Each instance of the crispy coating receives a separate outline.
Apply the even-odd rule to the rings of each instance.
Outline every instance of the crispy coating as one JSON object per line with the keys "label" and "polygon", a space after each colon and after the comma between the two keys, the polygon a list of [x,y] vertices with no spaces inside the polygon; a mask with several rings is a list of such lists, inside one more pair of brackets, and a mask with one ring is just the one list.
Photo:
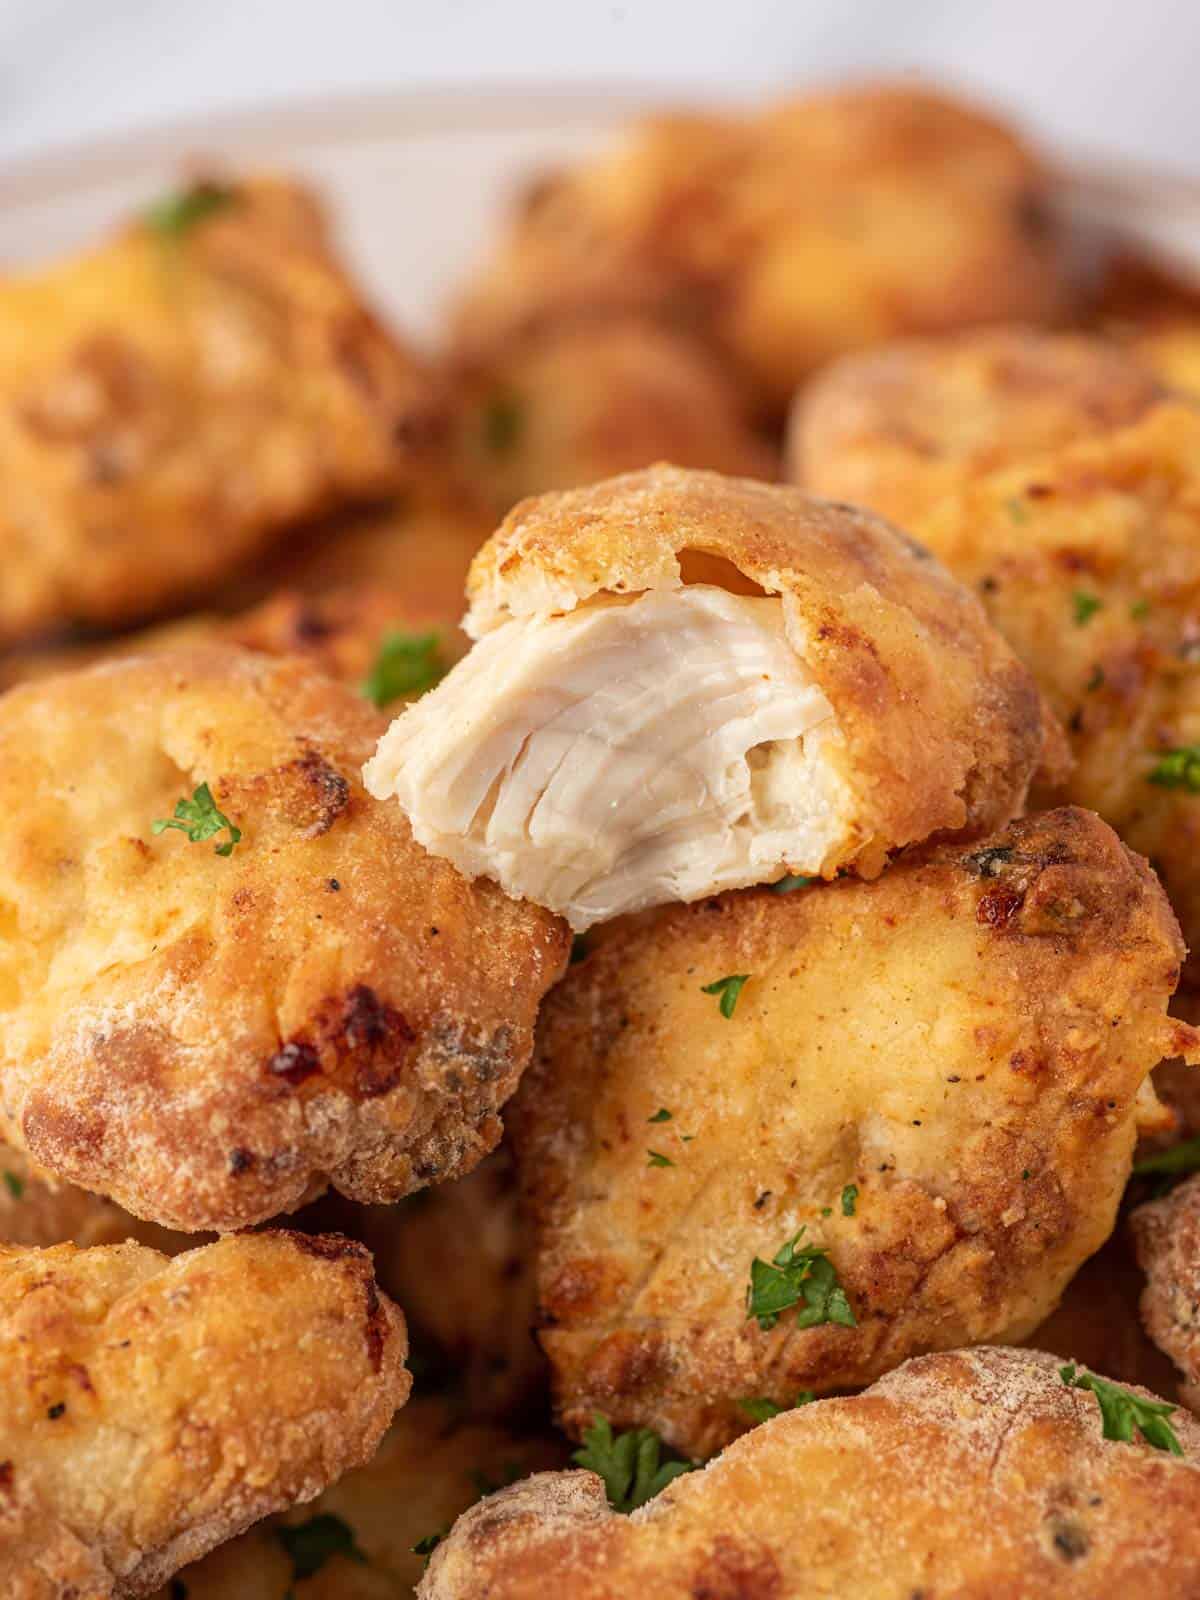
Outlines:
{"label": "crispy coating", "polygon": [[609,1510],[599,1478],[585,1473],[537,1475],[466,1513],[431,1561],[420,1600],[533,1600],[557,1589],[577,1600],[613,1600],[644,1593],[662,1600],[799,1600],[817,1596],[877,1600],[951,1596],[956,1600],[1088,1600],[1123,1588],[1155,1600],[1186,1600],[1195,1593],[1200,1519],[1200,1423],[1180,1413],[1172,1419],[1185,1456],[1102,1438],[1096,1397],[1062,1383],[1057,1358],[1034,1352],[984,1348],[929,1356],[909,1362],[861,1395],[802,1407],[757,1428],[702,1471],[679,1478],[648,1506],[626,1518]]}
{"label": "crispy coating", "polygon": [[[326,1490],[313,1504],[255,1528],[181,1573],[187,1600],[287,1600],[291,1592],[305,1600],[402,1600],[413,1593],[426,1561],[411,1548],[429,1536],[447,1530],[456,1517],[482,1495],[529,1473],[565,1465],[566,1450],[560,1442],[518,1435],[492,1425],[461,1421],[443,1401],[417,1398],[400,1413],[373,1459]],[[362,1560],[350,1553],[333,1553],[292,1591],[299,1574],[286,1546],[293,1529],[311,1528],[314,1519],[334,1517],[351,1535]],[[154,1600],[179,1600],[169,1589],[161,1591]]]}
{"label": "crispy coating", "polygon": [[476,557],[469,576],[466,630],[475,638],[510,618],[572,609],[601,593],[629,594],[699,581],[751,593],[782,594],[788,636],[836,715],[845,743],[830,758],[856,801],[855,836],[840,866],[851,860],[864,872],[877,871],[888,849],[946,830],[974,834],[998,825],[1020,810],[1050,724],[1029,678],[985,622],[978,604],[908,540],[868,514],[818,502],[791,489],[662,466],[568,493],[546,496],[517,506]]}
{"label": "crispy coating", "polygon": [[0,1584],[8,1600],[123,1600],[148,1593],[183,1565],[266,1515],[315,1496],[344,1471],[368,1460],[410,1388],[403,1317],[375,1288],[368,1252],[342,1237],[270,1232],[219,1241],[171,1260],[134,1243],[93,1249],[0,1247],[0,1337],[5,1403],[0,1409]]}
{"label": "crispy coating", "polygon": [[136,1218],[106,1198],[64,1182],[30,1160],[22,1150],[0,1144],[0,1241],[6,1244],[43,1247],[69,1242],[81,1247],[115,1244],[131,1239],[170,1256],[196,1247],[196,1236],[175,1232]]}
{"label": "crispy coating", "polygon": [[9,278],[0,291],[0,471],[6,490],[0,524],[0,642],[73,622],[115,623],[151,614],[196,593],[266,547],[291,525],[348,503],[380,497],[404,485],[445,427],[442,398],[431,375],[381,328],[335,260],[315,200],[289,183],[266,179],[192,191],[219,197],[188,226],[165,228],[143,219],[94,251],[27,279]]}
{"label": "crispy coating", "polygon": [[1149,857],[1162,878],[1191,948],[1200,942],[1200,798],[1184,778],[1151,781],[1168,752],[1200,742],[1200,637],[1197,632],[1200,574],[1200,413],[1183,404],[1163,404],[1129,427],[990,473],[942,501],[912,529],[958,577],[978,590],[993,621],[1035,676],[1069,733],[1075,764],[1069,780],[1056,793],[1101,813],[1133,848]]}
{"label": "crispy coating", "polygon": [[743,395],[727,371],[699,341],[643,318],[551,327],[539,338],[506,346],[489,362],[464,373],[460,429],[464,469],[501,514],[524,496],[586,484],[663,460],[685,467],[708,468],[737,476],[771,479],[779,477],[777,454],[753,431]]}
{"label": "crispy coating", "polygon": [[396,1207],[366,1209],[351,1226],[372,1251],[380,1284],[404,1307],[414,1334],[433,1344],[470,1416],[510,1418],[526,1413],[548,1387],[548,1368],[533,1333],[536,1311],[533,1240],[520,1212],[512,1153],[504,1143],[464,1178],[429,1188]]}
{"label": "crispy coating", "polygon": [[[8,821],[0,891],[3,1135],[57,1175],[111,1197],[140,1216],[186,1230],[245,1226],[293,1207],[326,1181],[359,1200],[383,1201],[470,1169],[499,1139],[498,1113],[527,1060],[538,1001],[566,963],[566,928],[541,910],[512,902],[486,881],[472,885],[418,849],[398,809],[372,803],[358,777],[383,720],[366,702],[301,663],[217,649],[122,662],[16,689],[0,699],[0,792]],[[173,830],[152,838],[150,826],[203,783],[244,835],[227,859]]]}
{"label": "crispy coating", "polygon": [[[920,1350],[1023,1339],[1049,1314],[1075,1270],[1110,1234],[1129,1167],[1141,1106],[1153,1104],[1147,1075],[1162,1054],[1195,1050],[1199,1036],[1164,1015],[1182,955],[1177,927],[1155,878],[1094,815],[1069,809],[1019,821],[981,846],[949,846],[902,858],[872,884],[848,879],[783,895],[756,890],[662,913],[600,943],[545,1002],[533,1063],[507,1117],[537,1238],[540,1322],[564,1425],[577,1433],[598,1410],[622,1425],[650,1425],[692,1457],[710,1453],[746,1425],[737,1400],[763,1395],[783,1405],[801,1388],[825,1392],[865,1384]],[[858,1323],[800,1328],[793,1313],[765,1332],[746,1313],[752,1259],[768,1260],[804,1226],[804,1243],[826,1246]],[[729,973],[749,977],[728,1019],[702,987]],[[840,1197],[850,1184],[858,1191],[849,1216]]]}
{"label": "crispy coating", "polygon": [[771,412],[782,412],[798,380],[832,356],[898,335],[1018,319],[1042,321],[1059,315],[1068,301],[1061,239],[1046,209],[1048,178],[1036,155],[1010,130],[970,105],[906,85],[854,85],[774,106],[757,116],[659,115],[633,127],[618,147],[589,165],[536,186],[514,221],[507,240],[459,306],[455,330],[459,347],[476,353],[540,331],[554,321],[608,318],[638,310],[709,335]]}
{"label": "crispy coating", "polygon": [[1138,1206],[1130,1218],[1139,1261],[1148,1279],[1141,1300],[1141,1313],[1147,1331],[1160,1349],[1172,1358],[1184,1380],[1182,1396],[1193,1408],[1200,1409],[1200,1175],[1178,1185],[1164,1198]]}
{"label": "crispy coating", "polygon": [[1200,315],[1187,318],[1169,317],[1129,333],[1126,342],[1132,354],[1170,388],[1194,400],[1200,400]]}
{"label": "crispy coating", "polygon": [[1163,388],[1140,362],[1101,339],[1012,328],[975,331],[940,340],[908,341],[845,358],[819,375],[797,398],[790,426],[788,465],[791,479],[819,495],[863,505],[909,529],[944,496],[984,473],[1135,422],[1163,397]]}

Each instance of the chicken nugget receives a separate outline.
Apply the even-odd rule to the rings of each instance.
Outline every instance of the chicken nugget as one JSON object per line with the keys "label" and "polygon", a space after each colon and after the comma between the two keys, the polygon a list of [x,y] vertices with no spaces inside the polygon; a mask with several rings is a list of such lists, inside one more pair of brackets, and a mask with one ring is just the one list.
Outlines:
{"label": "chicken nugget", "polygon": [[1178,1451],[1112,1436],[1095,1394],[1067,1382],[1057,1358],[1034,1352],[984,1348],[921,1357],[883,1378],[864,1394],[805,1405],[758,1427],[702,1471],[680,1476],[647,1505],[623,1517],[608,1506],[601,1478],[588,1473],[538,1474],[467,1511],[435,1554],[418,1593],[422,1600],[537,1600],[558,1588],[576,1600],[645,1594],[663,1600],[761,1595],[776,1600],[834,1596],[865,1600],[914,1600],[918,1596],[1083,1600],[1126,1589],[1153,1600],[1187,1600],[1195,1593],[1200,1519],[1200,1423],[1139,1391],[1123,1396],[1123,1413],[1145,1418],[1160,1441],[1167,1422]]}
{"label": "chicken nugget", "polygon": [[536,1304],[533,1238],[520,1213],[512,1153],[504,1143],[465,1177],[421,1191],[396,1207],[365,1209],[346,1226],[372,1250],[381,1287],[404,1306],[414,1336],[429,1342],[470,1416],[509,1418],[527,1413],[548,1388],[548,1366],[535,1338]]}
{"label": "chicken nugget", "polygon": [[972,836],[1005,821],[1020,809],[1046,733],[1043,708],[1028,676],[986,622],[977,601],[901,535],[874,518],[757,482],[662,467],[519,504],[472,564],[466,631],[480,641],[438,687],[393,723],[363,776],[372,795],[397,798],[425,848],[566,916],[577,930],[621,913],[797,873],[878,872],[890,850],[940,831]]}
{"label": "chicken nugget", "polygon": [[976,331],[941,339],[899,343],[841,359],[816,377],[796,398],[789,431],[788,464],[791,480],[820,495],[865,506],[911,530],[939,499],[984,473],[1135,422],[1165,395],[1151,371],[1107,341],[1078,335],[1055,335],[1010,328]]}
{"label": "chicken nugget", "polygon": [[[305,1600],[398,1600],[412,1594],[426,1564],[423,1550],[433,1547],[458,1515],[481,1497],[531,1472],[566,1465],[563,1444],[547,1438],[523,1436],[491,1425],[462,1421],[442,1400],[418,1398],[403,1408],[373,1459],[326,1490],[313,1505],[260,1525],[180,1574],[187,1600],[286,1600],[292,1594]],[[154,1600],[180,1600],[180,1596],[164,1589]]]}
{"label": "chicken nugget", "polygon": [[582,485],[661,461],[761,479],[778,478],[778,456],[752,428],[744,398],[729,373],[699,341],[642,318],[556,326],[539,338],[509,345],[488,363],[465,372],[459,427],[464,469],[501,514],[527,495]]}
{"label": "chicken nugget", "polygon": [[1180,1184],[1165,1197],[1139,1206],[1130,1218],[1139,1261],[1148,1279],[1141,1301],[1142,1319],[1151,1338],[1176,1364],[1184,1380],[1180,1395],[1195,1409],[1200,1409],[1200,1175]]}
{"label": "chicken nugget", "polygon": [[1169,316],[1126,334],[1124,341],[1133,356],[1141,362],[1167,386],[1192,400],[1200,401],[1200,314],[1189,317]]}
{"label": "chicken nugget", "polygon": [[865,84],[784,102],[752,117],[664,114],[635,125],[616,148],[588,164],[539,184],[525,200],[495,258],[463,296],[453,324],[457,347],[468,354],[500,348],[565,321],[600,323],[637,312],[710,339],[758,399],[763,414],[781,415],[799,379],[838,354],[899,335],[1011,320],[1045,321],[1060,316],[1072,300],[1061,233],[1049,209],[1050,179],[1039,158],[1007,127],[968,104],[907,85]]}
{"label": "chicken nugget", "polygon": [[600,941],[543,1006],[533,1062],[506,1118],[536,1236],[540,1326],[564,1426],[577,1434],[598,1410],[619,1425],[649,1426],[691,1457],[711,1453],[747,1424],[741,1401],[861,1386],[921,1350],[1024,1339],[1051,1312],[1072,1275],[1111,1233],[1140,1121],[1156,1110],[1148,1074],[1164,1053],[1195,1053],[1200,1036],[1165,1015],[1183,954],[1177,926],[1155,878],[1097,817],[1067,809],[1016,822],[981,844],[945,846],[901,857],[879,880],[749,892],[664,911]]}
{"label": "chicken nugget", "polygon": [[82,1247],[119,1243],[131,1239],[168,1255],[197,1247],[196,1236],[172,1231],[134,1217],[111,1201],[58,1179],[29,1159],[22,1150],[0,1144],[0,1241],[6,1244],[41,1247],[69,1242]]}
{"label": "chicken nugget", "polygon": [[342,1237],[268,1232],[218,1241],[172,1260],[134,1243],[80,1250],[66,1244],[45,1251],[0,1245],[0,1323],[4,1400],[0,1408],[0,1586],[8,1600],[126,1600],[149,1593],[180,1567],[270,1513],[312,1498],[347,1469],[367,1462],[410,1388],[403,1317],[375,1288],[368,1252]]}
{"label": "chicken nugget", "polygon": [[0,643],[75,622],[111,624],[150,615],[200,591],[264,549],[289,526],[343,505],[378,498],[403,486],[446,427],[438,383],[374,319],[333,256],[318,207],[305,191],[279,180],[197,184],[153,208],[108,244],[33,277],[9,278],[0,290],[0,469],[5,491],[0,526]]}
{"label": "chicken nugget", "polygon": [[8,820],[0,869],[0,1133],[58,1176],[111,1197],[136,1214],[184,1230],[246,1226],[296,1206],[327,1181],[354,1199],[389,1202],[426,1183],[468,1171],[499,1139],[498,1115],[528,1059],[537,1004],[567,961],[567,928],[540,909],[511,901],[492,883],[471,884],[417,846],[398,807],[375,804],[357,779],[384,719],[364,700],[300,662],[216,649],[124,661],[14,689],[0,699],[0,797]]}

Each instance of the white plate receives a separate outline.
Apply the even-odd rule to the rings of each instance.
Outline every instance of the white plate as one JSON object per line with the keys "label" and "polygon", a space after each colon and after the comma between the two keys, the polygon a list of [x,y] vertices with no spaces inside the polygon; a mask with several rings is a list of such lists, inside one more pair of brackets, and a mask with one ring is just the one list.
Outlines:
{"label": "white plate", "polygon": [[531,89],[449,90],[345,98],[211,119],[35,159],[0,173],[0,264],[11,268],[46,260],[97,238],[122,218],[177,183],[181,167],[210,158],[245,168],[276,169],[316,183],[336,219],[341,245],[377,305],[407,331],[429,334],[450,288],[462,279],[495,224],[496,213],[519,184],[546,167],[577,156],[648,102],[648,97],[611,89]]}

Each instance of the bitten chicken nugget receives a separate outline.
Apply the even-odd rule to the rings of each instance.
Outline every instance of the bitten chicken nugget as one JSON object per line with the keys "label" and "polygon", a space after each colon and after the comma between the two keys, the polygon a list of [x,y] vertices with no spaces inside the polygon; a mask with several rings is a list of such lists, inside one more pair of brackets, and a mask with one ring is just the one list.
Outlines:
{"label": "bitten chicken nugget", "polygon": [[510,1150],[504,1143],[464,1178],[431,1187],[396,1207],[367,1209],[349,1226],[372,1250],[381,1287],[403,1305],[415,1336],[431,1340],[470,1416],[503,1418],[522,1415],[548,1387],[548,1367],[533,1333],[536,1317],[533,1238],[519,1211],[516,1178]]}
{"label": "bitten chicken nugget", "polygon": [[0,700],[0,798],[7,820],[0,864],[0,1123],[5,1137],[59,1176],[109,1196],[137,1214],[180,1229],[236,1228],[289,1210],[327,1181],[353,1198],[381,1202],[470,1169],[499,1139],[498,1113],[528,1059],[537,1004],[566,962],[567,928],[541,910],[513,902],[491,883],[470,884],[416,846],[399,808],[373,803],[356,777],[383,722],[373,706],[300,662],[217,649],[118,663],[12,690]]}
{"label": "bitten chicken nugget", "polygon": [[752,429],[743,395],[719,361],[698,341],[648,321],[631,319],[551,328],[542,337],[509,346],[488,363],[465,374],[459,428],[464,469],[501,514],[527,495],[578,486],[665,460],[683,467],[708,468],[738,476],[771,479],[779,477],[778,455]]}
{"label": "bitten chicken nugget", "polygon": [[123,1600],[148,1593],[180,1567],[267,1514],[311,1498],[346,1470],[368,1460],[409,1390],[403,1317],[375,1288],[367,1251],[338,1237],[269,1232],[220,1241],[171,1260],[134,1243],[79,1251],[68,1245],[42,1251],[0,1246],[0,1481],[0,1586],[8,1600]]}
{"label": "bitten chicken nugget", "polygon": [[790,477],[814,493],[867,507],[911,530],[940,498],[987,471],[1133,423],[1165,396],[1162,387],[1146,367],[1103,339],[1002,329],[892,345],[842,359],[800,392],[793,410],[788,453]]}
{"label": "bitten chicken nugget", "polygon": [[420,1600],[536,1600],[557,1590],[578,1600],[645,1594],[663,1600],[761,1595],[776,1600],[829,1596],[858,1600],[915,1600],[915,1596],[1020,1596],[1022,1600],[1087,1600],[1125,1590],[1156,1600],[1189,1600],[1195,1593],[1200,1505],[1200,1423],[1181,1412],[1164,1419],[1154,1396],[1139,1390],[1126,1397],[1142,1417],[1168,1422],[1180,1452],[1108,1436],[1096,1394],[1066,1383],[1057,1358],[1033,1352],[985,1348],[922,1357],[885,1377],[864,1394],[802,1406],[759,1427],[700,1472],[680,1476],[650,1503],[626,1518],[608,1507],[600,1478],[588,1473],[539,1474],[485,1501],[463,1516],[432,1558]]}
{"label": "bitten chicken nugget", "polygon": [[[481,1497],[531,1472],[566,1465],[566,1450],[559,1441],[519,1436],[499,1428],[461,1420],[439,1399],[416,1399],[400,1413],[373,1459],[326,1490],[313,1505],[260,1525],[181,1573],[187,1600],[333,1600],[400,1600],[413,1594],[426,1560],[413,1546],[432,1547],[459,1514]],[[155,1600],[183,1600],[167,1588]]]}
{"label": "bitten chicken nugget", "polygon": [[456,318],[456,341],[466,352],[494,349],[565,320],[596,320],[637,310],[710,337],[771,414],[781,412],[799,380],[829,358],[898,335],[1013,320],[1045,321],[1061,314],[1070,300],[1062,240],[1048,208],[1049,178],[1039,159],[1010,129],[968,104],[907,85],[856,85],[779,104],[757,116],[665,115],[637,124],[617,148],[588,165],[535,187],[494,260],[464,297]]}
{"label": "bitten chicken nugget", "polygon": [[940,831],[973,836],[1019,811],[1044,741],[1043,707],[1029,677],[985,621],[980,605],[909,541],[876,519],[780,487],[661,467],[518,505],[472,564],[466,631],[480,641],[434,691],[393,723],[364,775],[371,794],[397,797],[420,842],[470,875],[491,875],[510,892],[562,912],[577,929],[624,912],[797,873],[878,872],[890,850]]}
{"label": "bitten chicken nugget", "polygon": [[1154,1342],[1173,1359],[1184,1379],[1183,1396],[1191,1406],[1200,1411],[1200,1204],[1200,1175],[1186,1180],[1164,1198],[1139,1206],[1130,1219],[1140,1263],[1147,1276],[1147,1285],[1141,1301],[1143,1321]]}
{"label": "bitten chicken nugget", "polygon": [[158,205],[106,246],[31,278],[9,278],[0,289],[0,471],[5,486],[0,535],[0,643],[72,622],[113,623],[149,615],[211,585],[295,523],[341,506],[383,496],[405,485],[434,438],[445,438],[444,404],[430,375],[378,325],[335,260],[315,201],[292,184],[266,180],[195,186]]}
{"label": "bitten chicken nugget", "polygon": [[739,1402],[863,1385],[921,1350],[1023,1339],[1050,1313],[1075,1270],[1111,1233],[1141,1115],[1155,1110],[1148,1074],[1162,1055],[1196,1051],[1200,1036],[1165,1015],[1183,953],[1177,926],[1153,874],[1092,814],[1067,809],[1020,821],[978,846],[946,846],[901,858],[878,880],[731,895],[646,918],[575,965],[544,1006],[533,1063],[507,1117],[537,1237],[540,1322],[564,1425],[577,1434],[598,1411],[618,1425],[648,1425],[691,1457],[711,1453],[746,1425]]}

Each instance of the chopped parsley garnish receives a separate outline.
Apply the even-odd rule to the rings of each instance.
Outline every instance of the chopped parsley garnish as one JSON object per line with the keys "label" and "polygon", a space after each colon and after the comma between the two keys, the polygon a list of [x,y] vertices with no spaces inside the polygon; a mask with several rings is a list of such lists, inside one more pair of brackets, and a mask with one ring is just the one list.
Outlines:
{"label": "chopped parsley garnish", "polygon": [[331,1558],[341,1555],[360,1564],[368,1564],[366,1556],[357,1544],[353,1530],[342,1518],[330,1513],[321,1513],[295,1526],[277,1525],[272,1529],[293,1565],[293,1581],[305,1579],[320,1571]]}
{"label": "chopped parsley garnish", "polygon": [[151,833],[156,836],[169,829],[177,829],[185,833],[191,842],[200,842],[208,839],[227,828],[230,837],[225,843],[214,847],[216,855],[228,857],[242,837],[242,833],[216,805],[208,783],[202,783],[195,789],[191,800],[183,799],[177,802],[171,819],[155,820],[151,826]]}
{"label": "chopped parsley garnish", "polygon": [[660,1108],[656,1113],[646,1120],[650,1123],[662,1123],[672,1120],[672,1114],[667,1108]]}
{"label": "chopped parsley garnish", "polygon": [[1173,1429],[1167,1419],[1179,1408],[1168,1403],[1148,1401],[1117,1385],[1087,1372],[1079,1373],[1074,1362],[1059,1368],[1062,1381],[1069,1387],[1091,1391],[1096,1395],[1102,1418],[1102,1436],[1106,1439],[1132,1443],[1135,1428],[1153,1448],[1182,1456],[1183,1450]]}
{"label": "chopped parsley garnish", "polygon": [[18,1176],[5,1168],[3,1172],[3,1180],[11,1196],[15,1199],[20,1199],[24,1190],[24,1181]]}
{"label": "chopped parsley garnish", "polygon": [[150,206],[144,214],[144,222],[163,237],[178,238],[214,213],[233,203],[236,197],[231,189],[212,183],[201,183],[167,196]]}
{"label": "chopped parsley garnish", "polygon": [[856,1185],[851,1184],[844,1187],[841,1194],[841,1208],[844,1216],[851,1217],[855,1215],[857,1201],[859,1192]]}
{"label": "chopped parsley garnish", "polygon": [[796,874],[788,874],[770,885],[771,892],[778,894],[785,894],[810,885],[813,881],[812,877]]}
{"label": "chopped parsley garnish", "polygon": [[1096,596],[1084,591],[1075,591],[1072,598],[1074,622],[1079,626],[1086,625],[1102,606],[1102,601]]}
{"label": "chopped parsley garnish", "polygon": [[412,634],[393,629],[383,637],[368,675],[362,687],[362,693],[377,706],[381,708],[404,696],[418,695],[433,687],[444,675],[446,670],[438,659],[440,635],[436,629],[423,634]]}
{"label": "chopped parsley garnish", "polygon": [[583,1447],[572,1455],[573,1462],[598,1474],[604,1483],[609,1503],[615,1511],[628,1514],[648,1502],[676,1478],[695,1469],[696,1464],[678,1458],[662,1461],[662,1440],[651,1429],[642,1428],[615,1435],[607,1419],[596,1413],[592,1426],[583,1433]]}
{"label": "chopped parsley garnish", "polygon": [[812,1390],[803,1390],[798,1392],[790,1407],[779,1404],[765,1397],[752,1397],[741,1399],[737,1402],[739,1409],[756,1423],[762,1423],[791,1409],[795,1409],[813,1402],[816,1397]]}
{"label": "chopped parsley garnish", "polygon": [[489,452],[500,456],[509,454],[519,442],[524,426],[524,410],[519,400],[511,394],[497,394],[490,399],[485,407],[482,418],[482,434],[484,445]]}
{"label": "chopped parsley garnish", "polygon": [[1132,620],[1143,620],[1149,615],[1150,605],[1148,599],[1143,598],[1133,603],[1130,607],[1129,615]]}
{"label": "chopped parsley garnish", "polygon": [[652,1150],[647,1150],[648,1160],[647,1166],[652,1167],[673,1167],[674,1163],[670,1158],[659,1152]]}
{"label": "chopped parsley garnish", "polygon": [[1132,1170],[1135,1175],[1140,1176],[1159,1174],[1178,1174],[1187,1173],[1200,1169],[1200,1137],[1196,1137],[1150,1156],[1136,1163]]}
{"label": "chopped parsley garnish", "polygon": [[724,1018],[731,1020],[742,989],[749,978],[750,974],[728,975],[701,987],[702,993],[720,996],[719,1011]]}
{"label": "chopped parsley garnish", "polygon": [[1006,508],[1011,519],[1018,524],[1022,524],[1028,521],[1029,513],[1027,506],[1021,497],[1013,496],[1006,501]]}
{"label": "chopped parsley garnish", "polygon": [[1180,746],[1166,752],[1147,775],[1147,781],[1163,788],[1183,788],[1193,793],[1200,792],[1200,745]]}
{"label": "chopped parsley garnish", "polygon": [[797,1327],[807,1328],[829,1323],[850,1327],[858,1324],[825,1246],[799,1246],[806,1229],[802,1226],[794,1237],[784,1244],[770,1263],[756,1257],[752,1262],[747,1300],[747,1316],[756,1319],[764,1332],[773,1329],[783,1312],[798,1306]]}
{"label": "chopped parsley garnish", "polygon": [[450,1525],[446,1524],[438,1530],[421,1538],[411,1548],[412,1553],[422,1556],[427,1561],[449,1532]]}
{"label": "chopped parsley garnish", "polygon": [[1105,674],[1103,668],[1099,665],[1095,665],[1085,686],[1085,690],[1090,693],[1098,690],[1105,683]]}

